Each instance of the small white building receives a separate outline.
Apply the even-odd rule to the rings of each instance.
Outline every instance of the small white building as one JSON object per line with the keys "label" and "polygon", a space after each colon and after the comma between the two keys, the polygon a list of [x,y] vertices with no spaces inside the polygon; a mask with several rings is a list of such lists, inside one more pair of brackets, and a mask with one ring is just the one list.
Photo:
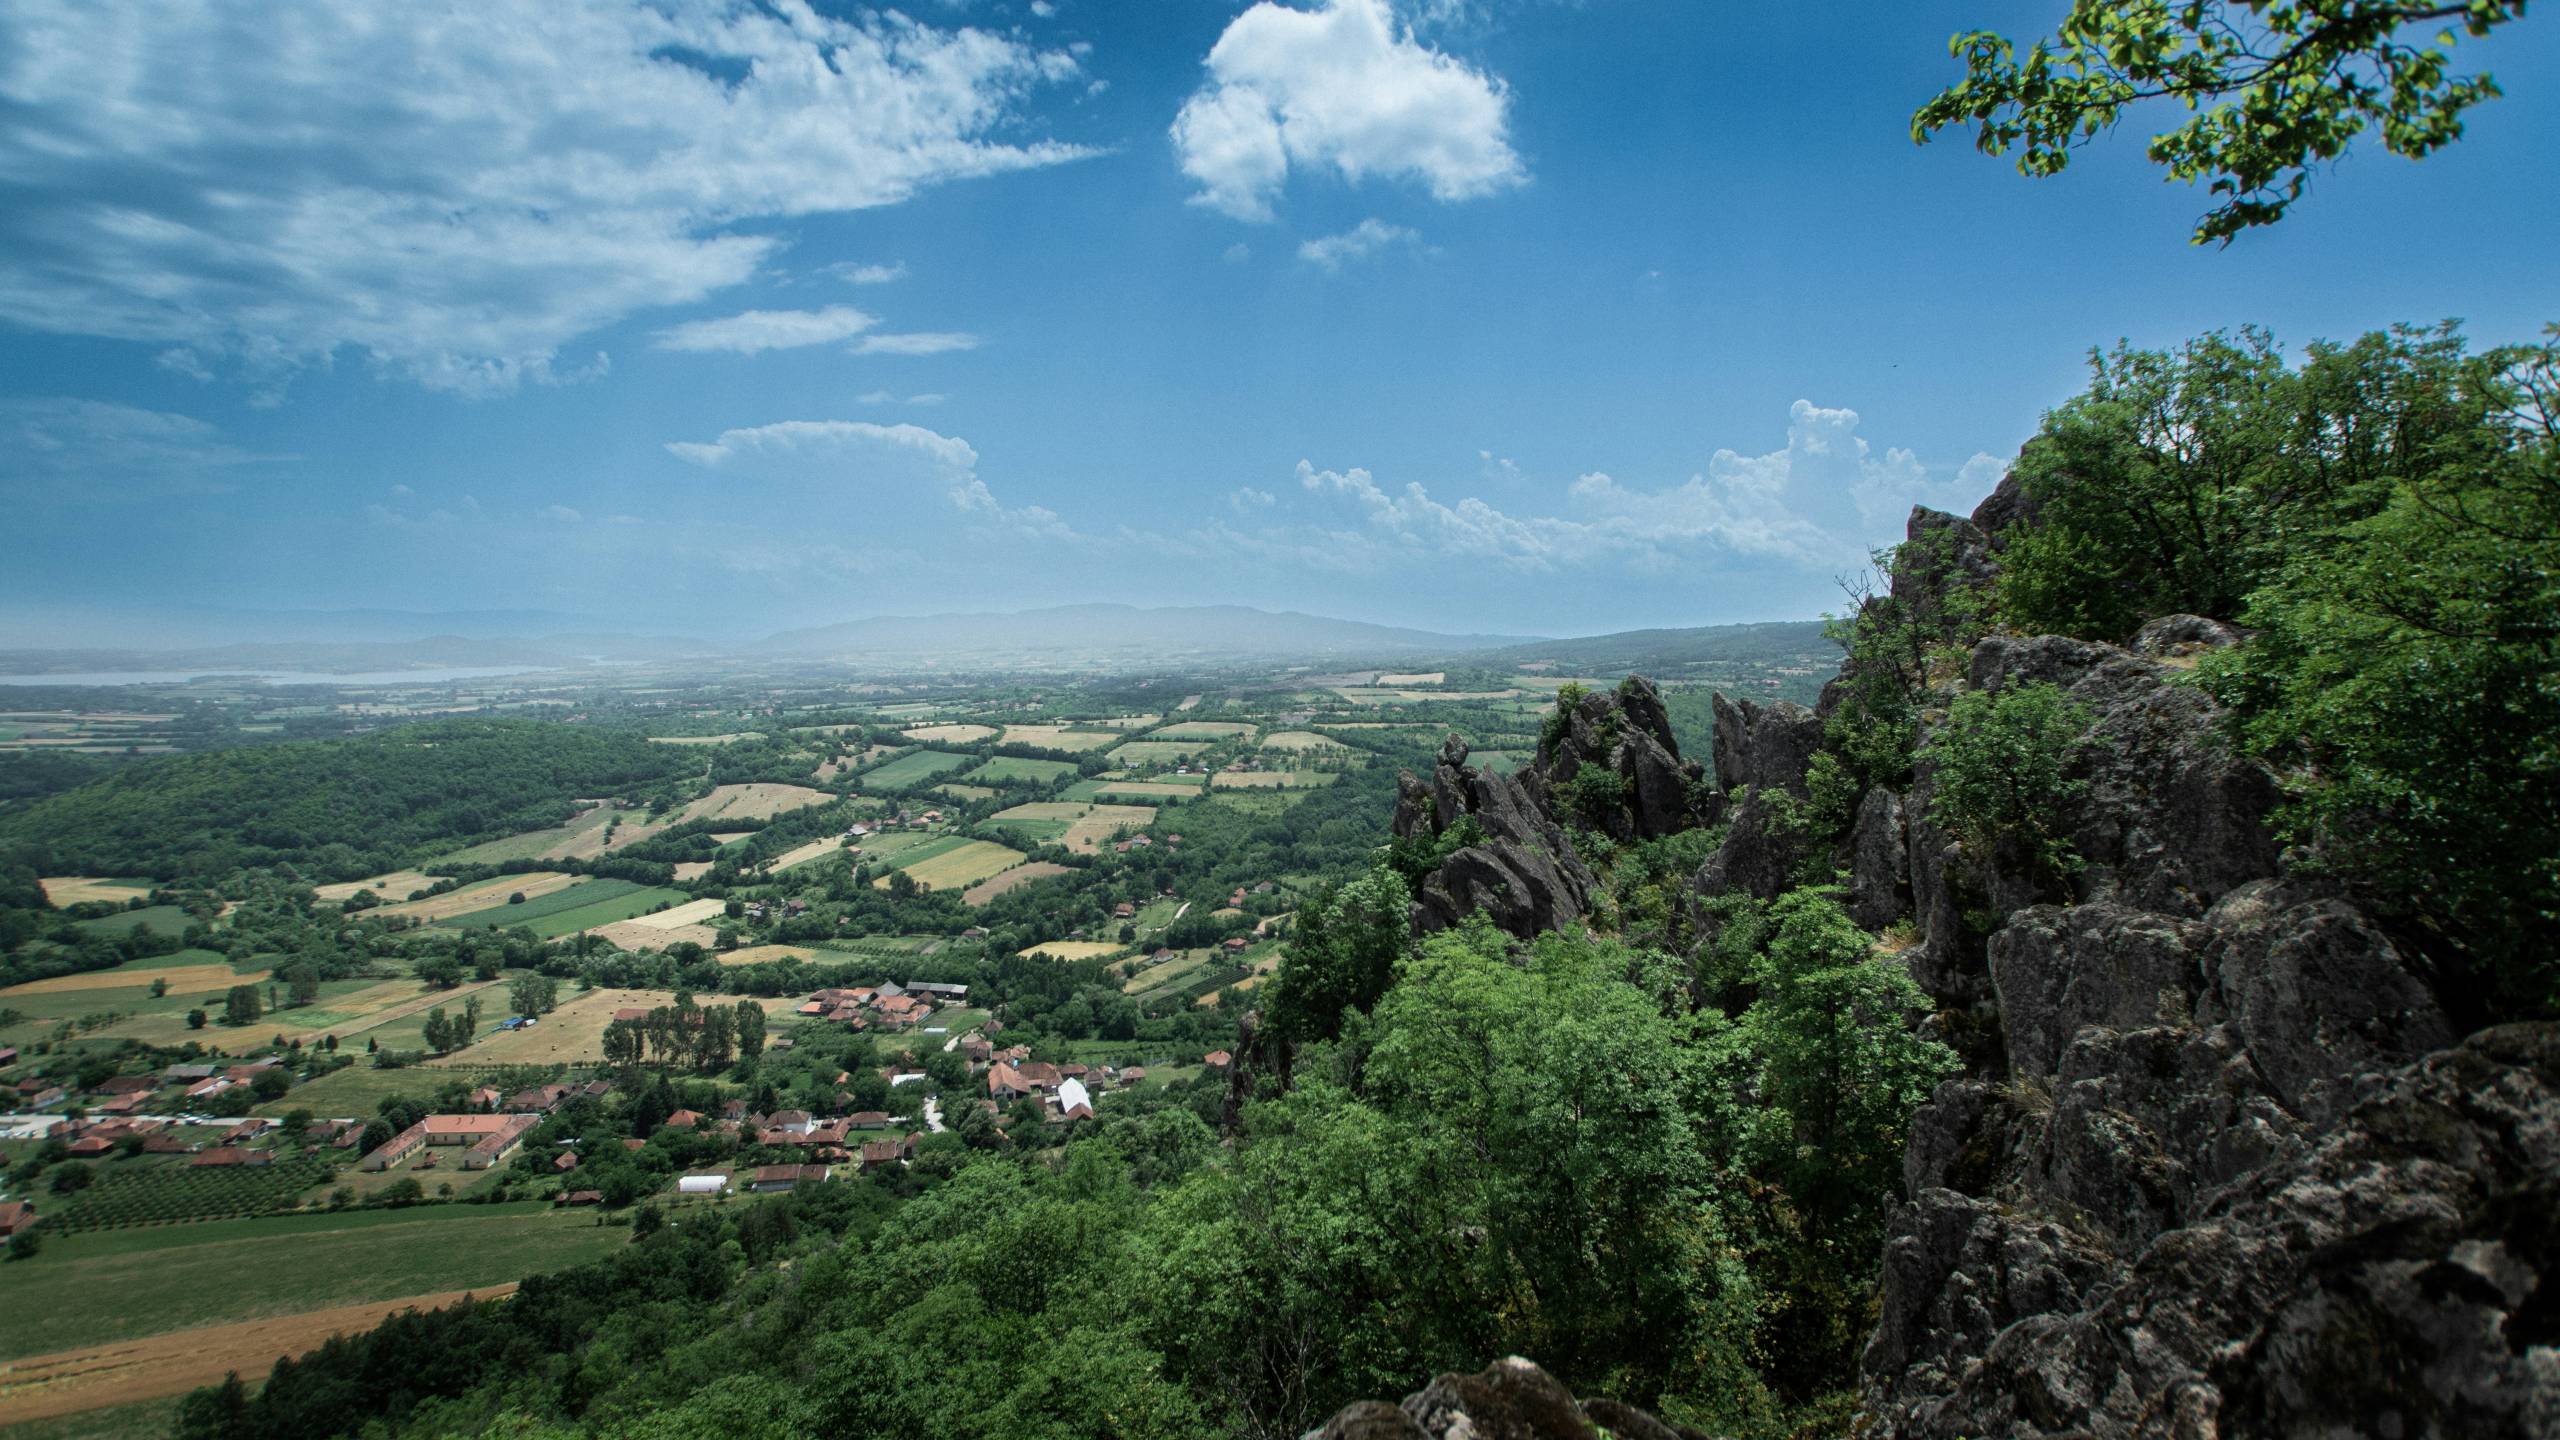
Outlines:
{"label": "small white building", "polygon": [[678,1190],[681,1195],[718,1195],[726,1193],[730,1185],[730,1177],[724,1174],[683,1175],[679,1181]]}

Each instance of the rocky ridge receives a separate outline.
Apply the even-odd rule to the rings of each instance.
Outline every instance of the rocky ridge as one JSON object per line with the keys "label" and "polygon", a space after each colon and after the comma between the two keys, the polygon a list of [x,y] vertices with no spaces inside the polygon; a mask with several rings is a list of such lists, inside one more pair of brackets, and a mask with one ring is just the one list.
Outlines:
{"label": "rocky ridge", "polygon": [[[2515,1024],[2462,1037],[2417,962],[2349,899],[2291,871],[2269,828],[2276,778],[2223,744],[2216,705],[2181,672],[2240,633],[2208,617],[2170,616],[2119,646],[2048,636],[1988,636],[1969,647],[1962,679],[1977,690],[2050,682],[2092,717],[2057,825],[2083,863],[2061,878],[2025,853],[1969,854],[1931,820],[1932,773],[1924,757],[1908,790],[1870,789],[1845,837],[1809,837],[1793,815],[1840,686],[1816,708],[1717,701],[1712,785],[1672,744],[1650,684],[1583,698],[1537,761],[1509,778],[1475,771],[1453,740],[1428,782],[1406,776],[1396,832],[1437,837],[1474,818],[1413,901],[1417,928],[1446,926],[1479,905],[1516,935],[1580,922],[1599,883],[1574,851],[1565,802],[1582,765],[1602,764],[1626,783],[1623,807],[1572,819],[1621,839],[1723,821],[1727,836],[1694,881],[1697,894],[1775,895],[1821,861],[1846,874],[1852,913],[1872,929],[1908,920],[1920,939],[1897,957],[1939,1007],[1930,1021],[1968,1060],[1915,1116],[1865,1360],[1865,1434],[1923,1437],[2319,1435],[2544,1436],[2560,1434],[2560,1026]],[[1940,562],[1897,579],[1896,598],[1922,617],[1963,614],[1962,591],[1995,576],[2006,532],[2032,511],[2007,484],[1970,518],[1916,510],[1909,530]],[[1467,1431],[1327,1427],[1326,1435],[1585,1434],[1569,1421]]]}

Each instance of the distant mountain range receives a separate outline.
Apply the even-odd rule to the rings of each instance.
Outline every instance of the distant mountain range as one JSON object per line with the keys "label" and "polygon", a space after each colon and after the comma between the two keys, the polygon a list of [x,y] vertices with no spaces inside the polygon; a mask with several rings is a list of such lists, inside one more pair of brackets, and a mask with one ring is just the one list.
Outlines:
{"label": "distant mountain range", "polygon": [[1270,612],[1238,606],[1139,607],[1122,604],[1081,604],[1010,613],[983,612],[876,618],[783,632],[754,647],[763,654],[860,659],[913,656],[1141,656],[1175,659],[1462,653],[1530,642],[1528,636],[1456,635],[1290,612]]}
{"label": "distant mountain range", "polygon": [[187,643],[205,632],[174,627],[165,644],[0,648],[0,675],[156,672],[247,673],[290,671],[341,674],[491,667],[569,669],[597,663],[736,666],[840,664],[865,669],[966,667],[991,670],[1289,660],[1410,663],[1437,659],[1498,667],[1547,664],[1569,673],[1622,673],[1632,669],[1764,660],[1822,645],[1818,621],[1633,631],[1574,639],[1452,633],[1229,605],[1144,607],[1095,602],[1022,611],[886,616],[790,630],[746,642],[613,632],[589,617],[526,611],[440,615],[403,612],[318,612],[233,616],[254,639],[223,643]]}

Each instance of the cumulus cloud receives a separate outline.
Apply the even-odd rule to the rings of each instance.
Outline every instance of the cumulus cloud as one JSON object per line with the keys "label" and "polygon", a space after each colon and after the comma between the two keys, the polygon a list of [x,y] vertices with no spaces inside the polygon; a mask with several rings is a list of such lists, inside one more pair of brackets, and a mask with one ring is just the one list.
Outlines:
{"label": "cumulus cloud", "polygon": [[1397,24],[1388,0],[1327,0],[1313,12],[1263,0],[1234,19],[1207,56],[1208,81],[1183,106],[1170,131],[1182,171],[1200,186],[1193,202],[1244,220],[1267,220],[1292,168],[1328,169],[1354,184],[1373,176],[1419,184],[1440,201],[1457,201],[1490,194],[1525,182],[1527,170],[1508,142],[1508,90],[1500,80],[1423,44]]}
{"label": "cumulus cloud", "polygon": [[835,19],[796,2],[756,8],[710,0],[492,0],[462,8],[429,4],[355,8],[325,0],[141,8],[58,0],[19,0],[0,11],[0,165],[16,196],[0,213],[0,318],[33,329],[163,346],[181,374],[220,369],[272,382],[348,350],[431,388],[477,395],[565,377],[558,358],[568,343],[654,306],[693,303],[753,276],[785,242],[749,223],[886,206],[940,183],[1068,161],[1091,152],[1055,142],[1011,139],[1035,89],[1081,78],[1073,56],[975,29],[943,30],[889,12]]}
{"label": "cumulus cloud", "polygon": [[1337,271],[1345,264],[1366,259],[1391,246],[1419,244],[1421,236],[1411,228],[1385,223],[1372,216],[1348,231],[1307,241],[1298,248],[1299,258],[1329,271]]}
{"label": "cumulus cloud", "polygon": [[689,322],[655,333],[654,348],[681,351],[710,351],[752,354],[770,350],[829,343],[851,337],[877,324],[877,318],[853,307],[838,305],[814,311],[750,310],[734,316]]}

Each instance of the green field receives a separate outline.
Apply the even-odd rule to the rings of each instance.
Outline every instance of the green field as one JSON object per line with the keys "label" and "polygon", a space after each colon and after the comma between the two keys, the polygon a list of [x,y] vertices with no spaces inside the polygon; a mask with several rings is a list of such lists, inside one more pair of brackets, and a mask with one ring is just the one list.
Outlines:
{"label": "green field", "polygon": [[1151,740],[1130,741],[1109,752],[1110,759],[1124,765],[1163,764],[1187,759],[1207,747],[1204,742]]}
{"label": "green field", "polygon": [[39,1256],[7,1267],[8,1304],[0,1306],[0,1360],[190,1328],[499,1283],[596,1259],[628,1238],[628,1229],[596,1227],[592,1213],[556,1214],[545,1204],[526,1202],[501,1205],[445,1205],[178,1225],[48,1237]]}
{"label": "green field", "polygon": [[864,858],[868,860],[885,855],[894,857],[893,869],[906,869],[913,865],[951,852],[971,843],[970,837],[963,835],[944,834],[928,836],[899,836],[893,838],[909,840],[913,842],[876,851],[866,845]]}
{"label": "green field", "polygon": [[[542,939],[555,939],[583,930],[648,913],[664,905],[677,904],[693,898],[687,892],[664,887],[644,887],[628,881],[599,879],[521,904],[475,913],[442,923],[454,926],[494,926],[511,929],[520,924]],[[550,908],[546,913],[534,913],[548,901],[576,899],[576,905]]]}
{"label": "green field", "polygon": [[[520,924],[530,925],[545,918],[592,905],[607,902],[646,888],[633,881],[602,878],[589,880],[515,904],[504,903],[450,917],[435,923],[445,927],[503,929]],[[495,893],[504,893],[502,884]]]}
{"label": "green field", "polygon": [[[454,1081],[477,1079],[466,1067],[449,1066],[378,1069],[366,1064],[363,1054],[356,1055],[357,1064],[297,1087],[276,1101],[258,1105],[251,1113],[279,1118],[299,1108],[325,1119],[351,1118],[370,1119],[378,1113],[381,1100],[396,1096],[431,1102],[441,1087]],[[503,1003],[503,990],[491,996]],[[447,1010],[459,1010],[459,1002],[454,1002]]]}
{"label": "green field", "polygon": [[978,757],[962,754],[927,749],[908,752],[860,774],[860,784],[867,789],[897,789],[921,783],[972,763]]}
{"label": "green field", "polygon": [[177,906],[155,905],[136,910],[124,911],[100,918],[75,922],[79,929],[94,934],[121,936],[143,929],[166,935],[180,935],[193,920],[185,911]]}
{"label": "green field", "polygon": [[962,777],[966,781],[986,785],[1020,782],[1050,783],[1065,775],[1075,774],[1078,767],[1071,762],[998,756]]}

